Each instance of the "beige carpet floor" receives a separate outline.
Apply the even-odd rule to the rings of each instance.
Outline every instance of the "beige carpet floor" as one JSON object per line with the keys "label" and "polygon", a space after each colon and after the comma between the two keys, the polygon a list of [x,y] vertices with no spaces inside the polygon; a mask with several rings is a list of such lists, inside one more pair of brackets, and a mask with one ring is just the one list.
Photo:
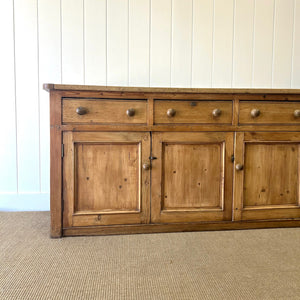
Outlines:
{"label": "beige carpet floor", "polygon": [[49,212],[0,212],[0,299],[113,299],[300,299],[300,228],[232,231],[132,235],[114,236],[76,237],[57,239],[49,239]]}

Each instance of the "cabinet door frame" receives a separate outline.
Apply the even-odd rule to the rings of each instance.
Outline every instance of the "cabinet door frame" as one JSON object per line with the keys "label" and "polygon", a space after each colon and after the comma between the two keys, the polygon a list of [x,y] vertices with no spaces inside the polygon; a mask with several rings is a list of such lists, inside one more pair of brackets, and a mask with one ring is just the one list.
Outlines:
{"label": "cabinet door frame", "polygon": [[[68,131],[63,133],[64,154],[63,161],[63,202],[64,206],[63,213],[63,228],[82,226],[92,226],[111,225],[132,224],[149,223],[150,219],[150,172],[142,168],[143,163],[149,162],[151,140],[149,132],[72,132]],[[139,160],[138,164],[139,168],[139,210],[135,211],[98,211],[78,212],[74,211],[76,196],[76,185],[75,180],[76,176],[75,155],[75,143],[102,144],[135,144],[139,145]]]}
{"label": "cabinet door frame", "polygon": [[248,221],[263,220],[286,219],[291,219],[300,218],[300,189],[299,184],[297,193],[298,199],[298,205],[274,205],[258,207],[245,208],[243,207],[244,197],[244,182],[245,172],[247,172],[246,168],[239,170],[235,169],[237,164],[244,166],[245,162],[245,143],[259,143],[266,144],[264,143],[277,144],[292,144],[299,143],[298,148],[298,182],[300,179],[300,165],[299,167],[300,159],[300,132],[237,132],[235,139],[235,157],[234,180],[233,212],[233,221]]}
{"label": "cabinet door frame", "polygon": [[[188,223],[228,221],[232,221],[232,198],[233,178],[232,174],[233,170],[233,165],[232,161],[234,133],[232,132],[154,132],[152,135],[152,156],[156,157],[152,164],[151,195],[151,223]],[[163,146],[164,143],[195,144],[222,144],[223,146],[222,160],[224,171],[224,177],[222,178],[223,188],[222,194],[223,202],[220,208],[206,209],[197,209],[193,210],[189,209],[180,211],[170,211],[162,209],[163,197]]]}

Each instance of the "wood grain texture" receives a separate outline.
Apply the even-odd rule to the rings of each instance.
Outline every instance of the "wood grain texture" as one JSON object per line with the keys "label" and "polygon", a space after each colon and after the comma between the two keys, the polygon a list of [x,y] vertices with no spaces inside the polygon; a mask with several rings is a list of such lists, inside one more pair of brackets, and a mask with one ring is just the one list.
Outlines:
{"label": "wood grain texture", "polygon": [[[168,132],[181,131],[197,132],[201,131],[212,132],[216,131],[229,132],[259,131],[271,131],[294,132],[299,132],[299,125],[292,125],[286,124],[282,125],[278,124],[272,125],[242,125],[204,124],[200,125],[190,124],[178,124],[174,125],[170,124],[163,124],[161,125],[153,125],[149,126],[139,125],[134,127],[134,131],[141,132],[145,132],[149,131],[154,132],[159,132],[163,131]],[[124,132],[132,130],[132,125],[103,125],[71,124],[67,125],[62,125],[62,130],[81,131],[105,131],[109,132],[116,131]]]}
{"label": "wood grain texture", "polygon": [[[239,172],[235,171],[233,173],[233,178],[234,182],[233,185],[234,189],[233,194],[233,209],[232,220],[235,221],[240,221],[242,217],[243,201],[243,181],[244,179],[243,174],[240,170]],[[236,134],[235,132],[234,151],[234,171],[237,164],[244,164],[244,132],[237,132]]]}
{"label": "wood grain texture", "polygon": [[153,126],[154,122],[154,101],[152,97],[149,97],[148,100],[148,122],[146,122],[150,125],[148,126]]}
{"label": "wood grain texture", "polygon": [[57,90],[72,91],[104,91],[131,92],[156,93],[192,93],[219,94],[296,94],[300,95],[300,89],[281,89],[275,88],[271,89],[265,88],[246,88],[242,89],[234,88],[182,88],[148,87],[129,87],[121,86],[123,87],[111,86],[85,85],[70,85],[60,84],[44,83],[44,89],[48,91],[53,89]]}
{"label": "wood grain texture", "polygon": [[140,147],[139,143],[135,144],[118,144],[76,143],[74,148],[75,152],[75,179],[76,183],[75,206],[75,212],[88,211],[102,211],[106,212],[119,211],[140,211],[139,178],[139,157]]}
{"label": "wood grain texture", "polygon": [[[67,99],[63,101],[63,123],[96,123],[135,124],[147,124],[147,101],[129,101],[107,100],[103,99],[99,100]],[[87,109],[87,113],[83,115],[76,114],[76,109],[79,107],[83,107]],[[135,111],[134,116],[128,116],[126,113],[128,109],[134,109]]]}
{"label": "wood grain texture", "polygon": [[[242,0],[222,1],[202,0],[184,1],[183,9],[176,4],[181,1],[171,0],[132,0],[128,1],[100,0],[21,0],[9,1],[1,1],[2,44],[1,77],[4,88],[2,98],[13,102],[15,90],[17,97],[16,105],[5,100],[7,112],[0,123],[9,124],[10,132],[3,130],[3,157],[0,189],[1,193],[15,193],[18,198],[22,197],[30,210],[30,205],[26,198],[30,192],[35,197],[49,192],[49,136],[48,129],[49,117],[47,94],[40,90],[42,82],[51,82],[60,83],[62,74],[64,83],[99,84],[105,86],[109,74],[109,84],[156,86],[170,86],[172,78],[178,78],[176,85],[185,84],[190,79],[190,75],[186,76],[188,67],[192,66],[192,87],[207,87],[214,86],[212,71],[226,63],[224,71],[216,71],[219,75],[218,80],[226,77],[231,68],[229,61],[232,56],[233,70],[232,87],[287,87],[300,88],[300,0]],[[187,51],[192,48],[191,59],[189,63]],[[233,24],[232,31],[228,31],[228,20]],[[227,38],[230,45],[225,47],[219,46],[227,42]],[[181,68],[181,61],[188,62]],[[231,46],[230,39],[232,35],[234,39]],[[112,57],[108,59],[106,52]]]}
{"label": "wood grain texture", "polygon": [[162,210],[181,210],[214,209],[221,210],[223,205],[224,171],[223,143],[183,144],[163,143],[163,181]]}
{"label": "wood grain texture", "polygon": [[50,153],[50,200],[51,222],[51,237],[61,237],[62,233],[62,158],[62,143],[61,120],[61,96],[59,92],[53,91],[50,94],[51,99],[50,104],[50,146],[51,144]]}
{"label": "wood grain texture", "polygon": [[157,233],[178,232],[203,231],[228,230],[255,229],[278,228],[283,228],[300,227],[300,220],[280,220],[278,221],[266,221],[262,222],[256,221],[232,222],[219,222],[179,224],[151,224],[133,225],[111,226],[102,227],[100,226],[80,227],[72,228],[64,228],[63,232],[64,236],[82,236],[86,235],[90,236],[97,235],[104,235],[127,234]]}
{"label": "wood grain texture", "polygon": [[[275,123],[282,124],[286,123],[291,124],[300,124],[300,117],[295,117],[294,114],[295,110],[300,110],[300,102],[292,103],[287,103],[257,102],[253,101],[251,102],[241,101],[240,103],[239,124],[273,124]],[[255,118],[251,116],[251,109],[259,109],[260,115]]]}
{"label": "wood grain texture", "polygon": [[[61,133],[64,132],[63,185],[64,210],[62,211],[62,199],[58,200],[59,191],[54,191],[52,197],[54,237],[60,237],[62,213],[64,234],[122,233],[168,231],[204,230],[246,228],[295,224],[292,219],[300,219],[299,173],[300,168],[299,123],[295,122],[294,110],[298,109],[299,94],[278,93],[274,94],[196,93],[184,93],[182,88],[178,94],[172,89],[148,92],[139,88],[128,91],[118,88],[110,90],[56,90],[51,86],[51,130],[56,129],[51,136],[56,144],[52,151],[55,161],[51,173],[61,176],[57,171],[61,166]],[[144,111],[143,123],[126,123],[128,116],[120,117],[118,111],[126,112],[127,104],[136,105]],[[250,112],[248,105],[257,105],[261,112],[260,116],[269,122],[241,123]],[[89,122],[72,122],[77,107],[92,104],[96,106],[95,111],[88,106]],[[175,117],[166,117],[166,111],[170,108],[176,108]],[[222,109],[221,115],[215,118],[211,112],[216,108]],[[211,121],[223,117],[227,120],[219,123]],[[173,123],[169,120],[177,117],[181,121]],[[160,122],[160,114],[166,119],[166,123]],[[239,164],[244,167],[239,171],[234,168]],[[158,225],[153,227],[141,225],[150,223]],[[151,166],[143,170],[144,163]],[[56,175],[55,185],[59,180]],[[60,181],[60,197],[62,187]],[[278,221],[271,224],[272,219]],[[289,219],[289,223],[281,222]],[[133,225],[140,224],[140,228]]]}
{"label": "wood grain texture", "polygon": [[[153,153],[157,158],[152,165],[152,188],[151,219],[153,223],[194,222],[231,219],[232,179],[232,169],[231,156],[233,153],[233,133],[180,133],[153,133],[153,140],[152,149]],[[208,178],[205,178],[209,172],[213,179],[210,183],[210,188],[206,189],[205,184]],[[219,160],[214,157],[213,166],[209,166],[205,158],[210,158],[208,162],[212,163],[212,156],[219,155]],[[194,151],[202,151],[204,156],[195,154]],[[211,187],[212,183],[217,191],[212,192]],[[202,183],[204,190],[200,191]],[[165,150],[171,146],[172,150]],[[198,198],[204,195],[205,192],[205,198]],[[189,155],[185,156],[186,150]]]}
{"label": "wood grain texture", "polygon": [[[193,101],[189,102],[185,101],[161,101],[157,100],[154,104],[154,123],[159,124],[194,123],[210,123],[214,124],[219,123],[227,124],[232,122],[232,101],[224,102]],[[168,109],[175,109],[176,113],[174,117],[169,117],[167,114]],[[214,109],[221,109],[221,115],[216,117],[212,114]]]}
{"label": "wood grain texture", "polygon": [[275,143],[245,143],[245,161],[244,165],[245,171],[243,204],[245,208],[253,206],[255,207],[273,205],[298,205],[298,188],[299,184],[298,171],[298,152],[299,144],[284,143],[280,142],[279,144]]}
{"label": "wood grain texture", "polygon": [[139,224],[144,222],[141,222],[141,215],[138,213],[127,212],[121,211],[117,211],[112,214],[105,214],[101,213],[101,214],[96,213],[92,214],[74,214],[72,217],[72,223],[74,227],[85,226],[99,226],[116,225],[135,224]]}
{"label": "wood grain texture", "polygon": [[235,148],[236,163],[243,165],[243,169],[239,171],[235,170],[234,179],[234,220],[256,220],[279,219],[287,219],[300,218],[299,193],[299,149],[300,139],[299,132],[295,133],[288,132],[284,133],[265,132],[253,133],[237,133]]}
{"label": "wood grain texture", "polygon": [[63,132],[63,142],[64,148],[63,167],[63,171],[62,169],[63,174],[62,183],[63,193],[62,197],[63,201],[63,227],[72,227],[72,216],[74,213],[74,199],[75,189],[74,182],[75,184],[74,167],[74,149],[72,139],[72,132]]}
{"label": "wood grain texture", "polygon": [[142,169],[142,164],[149,161],[150,151],[150,133],[120,132],[109,133],[101,132],[66,132],[64,135],[65,152],[64,161],[64,199],[65,203],[64,214],[64,226],[84,226],[97,225],[120,224],[148,223],[150,216],[149,212],[150,200],[150,171]]}

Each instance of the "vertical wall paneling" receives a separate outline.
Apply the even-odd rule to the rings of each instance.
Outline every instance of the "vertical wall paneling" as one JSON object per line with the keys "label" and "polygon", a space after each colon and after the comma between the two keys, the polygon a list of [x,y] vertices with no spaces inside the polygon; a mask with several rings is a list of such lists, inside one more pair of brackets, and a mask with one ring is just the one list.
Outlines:
{"label": "vertical wall paneling", "polygon": [[294,17],[293,38],[293,44],[292,63],[292,70],[291,87],[294,88],[300,88],[300,0],[295,0],[294,11]]}
{"label": "vertical wall paneling", "polygon": [[62,0],[61,3],[62,40],[62,82],[65,84],[69,83],[72,84],[84,84],[84,46],[83,13],[83,0]]}
{"label": "vertical wall paneling", "polygon": [[271,87],[272,83],[272,71],[273,49],[273,40],[274,32],[273,34],[274,8],[274,0],[256,0],[255,5],[254,33],[253,58],[253,87]]}
{"label": "vertical wall paneling", "polygon": [[193,0],[193,37],[192,62],[192,87],[211,87],[211,75],[212,57],[213,35],[213,1],[209,0]]}
{"label": "vertical wall paneling", "polygon": [[92,85],[106,85],[106,0],[84,0],[84,43],[85,78],[85,84]]}
{"label": "vertical wall paneling", "polygon": [[171,85],[170,77],[171,67],[171,33],[172,11],[172,0],[151,0],[151,30],[150,69],[150,86],[162,86],[167,87]]}
{"label": "vertical wall paneling", "polygon": [[254,0],[235,0],[235,24],[234,26],[235,30],[234,34],[233,65],[233,80],[232,87],[247,87],[251,86],[252,82],[253,43],[253,29],[254,7]]}
{"label": "vertical wall paneling", "polygon": [[0,130],[1,134],[0,147],[0,192],[17,192],[17,171],[16,148],[16,126],[15,103],[15,94],[14,51],[14,21],[13,2],[7,0],[5,1],[1,1],[0,8],[0,23],[1,33],[0,65],[1,66],[0,71],[1,85],[4,87],[1,92],[1,104],[5,106],[5,113],[1,115],[0,122]]}
{"label": "vertical wall paneling", "polygon": [[273,63],[273,79],[272,86],[286,88],[290,87],[291,78],[292,60],[293,29],[293,18],[294,0],[276,0],[275,21],[274,19],[275,25]]}
{"label": "vertical wall paneling", "polygon": [[212,87],[230,87],[232,82],[232,55],[233,30],[234,8],[234,0],[214,0],[214,31],[213,62]]}
{"label": "vertical wall paneling", "polygon": [[300,88],[300,0],[1,0],[0,7],[1,46],[0,51],[0,79],[3,87],[1,100],[5,105],[5,112],[0,119],[1,136],[0,149],[0,210],[49,210],[49,94],[42,89],[42,83],[50,83],[133,86],[191,87]]}
{"label": "vertical wall paneling", "polygon": [[50,172],[49,168],[50,162],[50,146],[49,113],[49,93],[43,90],[42,83],[53,82],[61,83],[61,41],[60,34],[61,30],[60,21],[60,0],[39,0],[38,5],[38,33],[39,65],[39,86],[40,108],[40,170],[41,192],[45,193],[49,193],[49,179]]}
{"label": "vertical wall paneling", "polygon": [[173,0],[172,27],[172,65],[171,82],[171,86],[178,87],[191,87],[191,76],[192,34],[192,29],[193,9],[192,0]]}
{"label": "vertical wall paneling", "polygon": [[36,192],[40,191],[40,176],[39,163],[40,159],[39,144],[39,102],[38,57],[38,44],[37,35],[38,31],[37,16],[37,0],[15,0],[15,53],[16,75],[16,97],[17,125],[18,181],[18,192]]}
{"label": "vertical wall paneling", "polygon": [[107,5],[108,5],[107,10],[107,85],[128,85],[128,0],[108,0]]}
{"label": "vertical wall paneling", "polygon": [[150,30],[149,15],[150,13],[149,8],[150,0],[129,0],[129,86],[149,86],[149,28]]}

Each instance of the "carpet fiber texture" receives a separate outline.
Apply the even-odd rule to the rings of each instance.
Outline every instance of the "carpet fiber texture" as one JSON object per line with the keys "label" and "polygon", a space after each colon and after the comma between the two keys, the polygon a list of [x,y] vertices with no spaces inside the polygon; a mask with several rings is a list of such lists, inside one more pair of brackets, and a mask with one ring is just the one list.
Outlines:
{"label": "carpet fiber texture", "polygon": [[300,228],[232,231],[200,232],[160,234],[148,234],[113,236],[73,237],[58,239],[49,239],[49,212],[0,212],[0,299],[135,299],[300,299]]}

